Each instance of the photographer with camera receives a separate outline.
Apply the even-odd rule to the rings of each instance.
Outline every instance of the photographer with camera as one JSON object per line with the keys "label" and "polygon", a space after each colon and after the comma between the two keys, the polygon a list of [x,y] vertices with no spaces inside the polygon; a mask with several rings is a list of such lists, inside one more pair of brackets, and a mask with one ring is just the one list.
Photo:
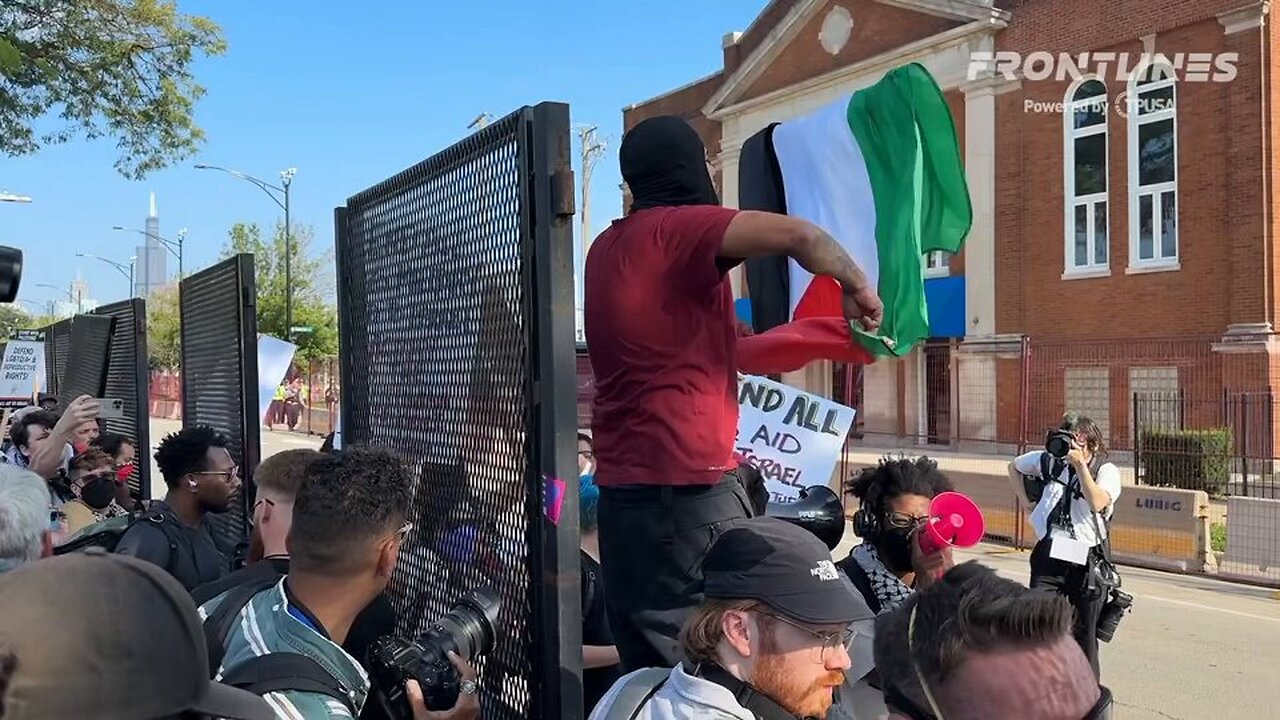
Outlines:
{"label": "photographer with camera", "polygon": [[1122,492],[1119,468],[1106,460],[1107,449],[1101,430],[1092,419],[1068,412],[1059,428],[1049,432],[1044,450],[1028,452],[1014,459],[1009,468],[1010,480],[1034,507],[1029,518],[1038,540],[1030,559],[1032,588],[1058,593],[1069,600],[1075,612],[1073,634],[1098,676],[1099,619],[1105,605],[1122,604],[1110,612],[1115,622],[1109,621],[1103,639],[1107,641],[1131,599],[1119,590],[1119,576],[1110,560],[1107,527],[1115,502]]}
{"label": "photographer with camera", "polygon": [[[210,648],[210,666],[220,682],[261,694],[281,718],[354,718],[360,714],[371,688],[360,663],[341,648],[357,616],[384,591],[395,569],[402,544],[413,526],[404,519],[410,499],[408,473],[398,458],[382,450],[349,450],[312,459],[295,501],[288,539],[289,573],[283,580],[270,579],[265,587],[252,583],[238,586],[200,607]],[[464,680],[456,706],[443,713],[428,712],[418,683],[410,681],[399,694],[407,697],[411,720],[459,720],[479,716],[474,669],[455,653],[448,657]]]}

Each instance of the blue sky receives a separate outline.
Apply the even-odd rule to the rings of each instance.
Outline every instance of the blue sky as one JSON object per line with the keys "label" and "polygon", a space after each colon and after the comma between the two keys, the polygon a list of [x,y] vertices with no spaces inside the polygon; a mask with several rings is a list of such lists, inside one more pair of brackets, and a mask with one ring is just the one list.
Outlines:
{"label": "blue sky", "polygon": [[208,137],[197,158],[134,182],[114,172],[115,147],[111,141],[75,141],[20,158],[0,157],[0,188],[33,197],[31,205],[0,203],[0,243],[22,247],[27,257],[20,298],[44,305],[58,294],[37,284],[67,286],[79,270],[91,285],[91,296],[105,303],[128,296],[127,280],[109,265],[73,256],[77,252],[96,253],[126,264],[140,236],[112,232],[112,225],[142,227],[151,190],[157,193],[162,236],[170,237],[187,226],[186,272],[215,261],[233,222],[273,223],[280,210],[256,188],[220,173],[191,169],[192,162],[227,166],[276,182],[280,169],[297,167],[291,202],[294,221],[315,226],[318,251],[332,248],[332,209],[350,195],[442,149],[469,133],[466,126],[483,111],[499,117],[522,105],[551,100],[570,102],[573,122],[597,124],[612,143],[593,176],[592,219],[597,232],[621,212],[616,150],[621,134],[621,108],[719,69],[723,33],[746,28],[767,0],[655,0],[635,1],[493,0],[484,3],[407,0],[374,2],[195,0],[178,2],[182,11],[210,17],[222,26],[229,46],[225,56],[199,62],[195,73],[208,92],[197,108],[197,121]]}

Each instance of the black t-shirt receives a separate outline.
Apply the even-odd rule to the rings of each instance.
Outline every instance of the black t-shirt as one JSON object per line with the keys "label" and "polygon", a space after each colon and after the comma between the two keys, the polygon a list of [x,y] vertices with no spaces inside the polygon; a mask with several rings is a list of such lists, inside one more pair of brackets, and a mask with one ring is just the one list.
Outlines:
{"label": "black t-shirt", "polygon": [[[615,644],[608,624],[605,588],[599,563],[584,551],[580,551],[583,595],[583,644],[593,646],[611,646]],[[621,676],[619,665],[583,670],[584,714],[588,714]]]}
{"label": "black t-shirt", "polygon": [[151,502],[148,513],[160,516],[160,523],[144,518],[133,524],[124,534],[115,548],[115,552],[148,561],[165,569],[188,590],[216,580],[230,573],[229,563],[215,544],[210,526],[202,522],[198,528],[188,527],[165,502],[156,500]]}

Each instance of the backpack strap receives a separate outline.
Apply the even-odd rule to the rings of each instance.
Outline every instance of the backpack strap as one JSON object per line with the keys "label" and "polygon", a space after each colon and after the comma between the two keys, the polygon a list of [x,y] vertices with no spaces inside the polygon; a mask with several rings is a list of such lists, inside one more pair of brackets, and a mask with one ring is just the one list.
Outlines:
{"label": "backpack strap", "polygon": [[147,511],[131,515],[129,527],[140,522],[153,522],[165,537],[169,546],[169,555],[165,569],[170,575],[174,575],[177,564],[178,544],[175,534],[176,528],[171,521],[167,521],[163,512],[156,510],[147,510]]}
{"label": "backpack strap", "polygon": [[289,691],[322,694],[340,702],[356,717],[360,716],[349,691],[316,661],[308,656],[295,653],[270,653],[249,659],[236,665],[223,675],[220,683],[244,690],[261,696],[272,692]]}
{"label": "backpack strap", "polygon": [[241,610],[257,594],[279,581],[281,574],[268,574],[236,586],[227,592],[212,614],[207,616],[203,623],[203,630],[206,640],[210,674],[216,676],[225,654],[225,639],[238,621]]}
{"label": "backpack strap", "polygon": [[646,668],[630,675],[620,685],[607,711],[603,716],[604,720],[634,720],[649,701],[663,686],[669,677],[671,670],[666,668]]}
{"label": "backpack strap", "polygon": [[871,611],[878,616],[881,612],[882,606],[874,591],[869,578],[864,570],[851,554],[836,564],[842,570],[863,597]]}

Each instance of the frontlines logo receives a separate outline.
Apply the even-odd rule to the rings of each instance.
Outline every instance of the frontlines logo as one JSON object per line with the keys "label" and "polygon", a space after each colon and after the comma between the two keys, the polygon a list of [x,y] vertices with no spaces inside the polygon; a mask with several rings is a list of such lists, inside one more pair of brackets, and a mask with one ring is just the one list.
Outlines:
{"label": "frontlines logo", "polygon": [[1231,82],[1238,76],[1238,53],[1177,53],[1171,58],[1161,53],[1153,54],[1145,53],[1085,52],[1074,55],[1067,53],[1032,52],[1026,55],[1009,51],[971,53],[968,74],[968,80],[977,80],[989,72],[1008,80],[1024,79],[1036,82],[1051,79],[1060,81],[1075,80],[1091,75],[1127,82],[1134,71],[1152,64],[1160,64],[1172,68],[1175,79],[1188,82]]}

